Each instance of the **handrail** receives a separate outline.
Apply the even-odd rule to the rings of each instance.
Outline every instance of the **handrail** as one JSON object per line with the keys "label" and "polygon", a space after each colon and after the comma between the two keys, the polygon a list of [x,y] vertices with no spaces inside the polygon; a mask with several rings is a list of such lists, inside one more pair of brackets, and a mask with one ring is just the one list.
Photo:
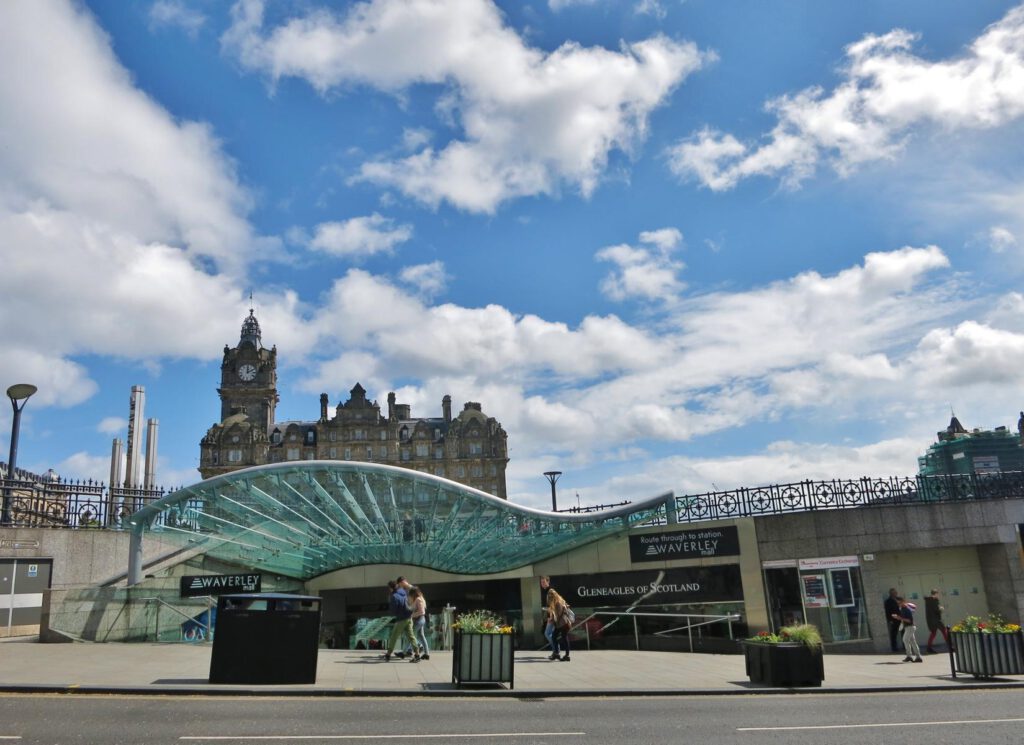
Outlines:
{"label": "handrail", "polygon": [[148,603],[153,602],[157,603],[156,632],[156,638],[159,642],[159,610],[160,606],[166,607],[175,613],[205,629],[205,632],[203,641],[210,641],[212,637],[212,623],[211,612],[213,608],[213,600],[212,596],[199,596],[207,600],[207,618],[206,623],[199,621],[194,617],[187,614],[158,597],[149,597],[137,598],[137,600]]}
{"label": "handrail", "polygon": [[[686,619],[687,623],[683,626],[656,632],[654,636],[665,636],[676,631],[686,630],[688,635],[690,652],[693,652],[693,638],[692,629],[725,621],[728,626],[729,639],[734,639],[732,623],[741,619],[740,613],[732,613],[721,615],[644,612],[630,611],[595,611],[582,620],[573,625],[570,632],[582,626],[586,632],[587,648],[591,648],[590,628],[585,623],[597,616],[616,616],[615,620],[603,628],[610,626],[623,617],[633,617],[635,647],[639,652],[639,633],[637,621],[637,617],[661,617]],[[690,619],[708,619],[695,623],[690,623]]]}

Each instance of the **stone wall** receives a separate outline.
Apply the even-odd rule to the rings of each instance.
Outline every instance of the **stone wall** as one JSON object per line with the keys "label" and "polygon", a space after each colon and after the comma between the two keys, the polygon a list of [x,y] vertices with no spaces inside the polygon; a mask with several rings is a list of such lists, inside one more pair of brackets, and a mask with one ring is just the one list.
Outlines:
{"label": "stone wall", "polygon": [[[1024,524],[1024,499],[1011,499],[912,505],[870,506],[756,518],[759,551],[762,561],[873,554],[976,547],[990,610],[1012,620],[1024,619],[1024,569],[1017,525]],[[866,611],[876,649],[880,651],[888,647],[882,603],[887,588],[881,587],[873,563],[861,559]],[[948,624],[956,619],[945,619]]]}

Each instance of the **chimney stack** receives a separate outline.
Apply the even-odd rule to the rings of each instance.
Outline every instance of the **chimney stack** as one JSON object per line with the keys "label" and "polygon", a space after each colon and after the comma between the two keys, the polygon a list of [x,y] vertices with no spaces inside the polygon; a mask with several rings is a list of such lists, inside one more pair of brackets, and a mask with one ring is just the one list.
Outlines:
{"label": "chimney stack", "polygon": [[142,427],[145,399],[145,390],[143,386],[132,386],[131,391],[129,419],[127,439],[127,460],[124,487],[129,488],[139,488],[142,483],[142,461],[141,456],[142,434]]}
{"label": "chimney stack", "polygon": [[157,453],[158,419],[150,418],[147,423],[146,453],[145,466],[145,477],[143,487],[148,490],[155,488],[155,480]]}

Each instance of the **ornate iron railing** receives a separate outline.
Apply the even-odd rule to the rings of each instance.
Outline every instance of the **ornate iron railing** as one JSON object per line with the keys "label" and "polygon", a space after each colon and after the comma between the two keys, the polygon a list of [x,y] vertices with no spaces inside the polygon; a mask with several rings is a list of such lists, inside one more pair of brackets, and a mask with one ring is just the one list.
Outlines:
{"label": "ornate iron railing", "polygon": [[131,513],[161,498],[171,491],[161,487],[146,489],[107,487],[104,483],[88,480],[49,480],[33,478],[0,479],[0,493],[9,500],[11,520],[10,525],[14,527],[37,527],[91,529],[123,529]]}
{"label": "ornate iron railing", "polygon": [[[987,474],[874,478],[821,481],[804,481],[676,497],[677,520],[689,522],[890,504],[911,504],[1018,498],[1024,497],[1024,471]],[[0,480],[0,490],[10,490],[11,526],[91,529],[100,528],[123,529],[128,515],[176,490],[163,488],[143,489],[110,488],[101,482],[18,478]],[[588,513],[597,508],[569,508],[566,513]],[[192,522],[183,515],[180,522]]]}
{"label": "ornate iron railing", "polygon": [[1018,498],[1024,497],[1024,472],[1003,472],[991,474],[979,474],[851,479],[824,481],[805,481],[676,497],[677,518],[681,523],[712,520],[883,505],[913,504]]}

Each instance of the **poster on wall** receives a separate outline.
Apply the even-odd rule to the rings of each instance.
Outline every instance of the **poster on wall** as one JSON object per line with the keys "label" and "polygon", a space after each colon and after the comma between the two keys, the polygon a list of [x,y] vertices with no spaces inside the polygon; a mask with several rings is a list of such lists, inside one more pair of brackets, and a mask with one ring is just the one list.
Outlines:
{"label": "poster on wall", "polygon": [[644,605],[738,601],[743,600],[742,584],[738,564],[715,566],[621,572],[582,575],[568,575],[552,577],[551,584],[570,604],[578,607],[627,606],[638,603]]}
{"label": "poster on wall", "polygon": [[825,608],[829,607],[829,599],[826,590],[826,578],[824,574],[809,574],[801,576],[805,608]]}
{"label": "poster on wall", "polygon": [[854,595],[850,570],[848,569],[835,569],[829,570],[830,587],[832,594],[832,603],[835,608],[851,607],[855,605]]}

